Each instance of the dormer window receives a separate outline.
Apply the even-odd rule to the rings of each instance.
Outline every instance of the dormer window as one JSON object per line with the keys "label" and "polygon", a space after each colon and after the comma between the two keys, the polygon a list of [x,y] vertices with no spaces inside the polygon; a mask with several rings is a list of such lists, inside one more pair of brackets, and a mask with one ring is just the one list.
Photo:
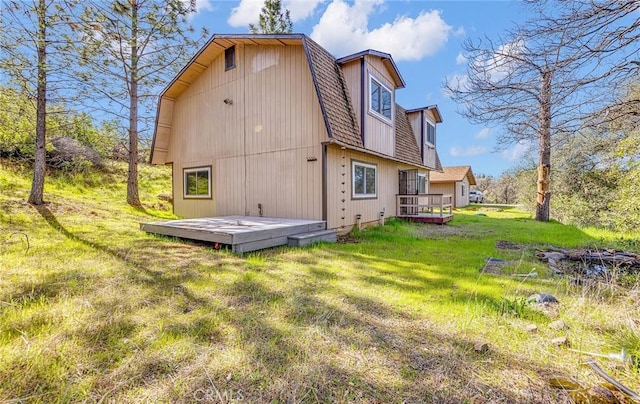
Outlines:
{"label": "dormer window", "polygon": [[436,126],[428,121],[425,122],[426,125],[425,130],[426,130],[425,139],[426,143],[435,146],[436,142]]}
{"label": "dormer window", "polygon": [[229,48],[225,49],[225,71],[228,70],[235,68],[235,45]]}
{"label": "dormer window", "polygon": [[392,91],[371,76],[370,78],[370,110],[371,112],[389,122],[392,120]]}

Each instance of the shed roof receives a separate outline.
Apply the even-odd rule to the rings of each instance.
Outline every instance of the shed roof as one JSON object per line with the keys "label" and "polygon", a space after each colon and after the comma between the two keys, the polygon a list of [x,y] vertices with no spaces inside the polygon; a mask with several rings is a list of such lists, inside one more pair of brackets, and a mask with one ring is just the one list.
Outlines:
{"label": "shed roof", "polygon": [[434,171],[430,173],[429,181],[432,183],[437,183],[456,182],[463,181],[465,177],[468,179],[470,185],[476,185],[475,177],[470,166],[450,166],[448,167],[443,167],[442,172],[438,172]]}

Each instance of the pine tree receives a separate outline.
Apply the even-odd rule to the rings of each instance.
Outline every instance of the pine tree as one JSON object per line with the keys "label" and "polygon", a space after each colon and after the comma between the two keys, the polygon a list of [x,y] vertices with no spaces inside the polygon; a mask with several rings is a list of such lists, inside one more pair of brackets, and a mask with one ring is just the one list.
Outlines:
{"label": "pine tree", "polygon": [[195,11],[195,0],[168,0],[160,2],[153,0],[95,0],[84,2],[86,9],[84,17],[86,30],[83,53],[83,63],[88,67],[86,80],[96,93],[107,100],[108,108],[105,112],[122,122],[128,137],[128,166],[127,203],[133,206],[141,206],[138,191],[138,169],[140,133],[143,129],[139,127],[139,122],[149,122],[154,110],[149,103],[153,101],[160,88],[166,84],[171,76],[188,60],[196,46],[207,34],[205,29],[199,38],[193,39],[191,27],[187,23],[188,16]]}
{"label": "pine tree", "polygon": [[258,26],[251,24],[249,26],[251,32],[255,34],[259,33],[266,34],[274,34],[291,33],[293,29],[293,25],[290,19],[290,13],[287,8],[283,13],[282,8],[281,0],[265,0],[265,4],[261,11]]}

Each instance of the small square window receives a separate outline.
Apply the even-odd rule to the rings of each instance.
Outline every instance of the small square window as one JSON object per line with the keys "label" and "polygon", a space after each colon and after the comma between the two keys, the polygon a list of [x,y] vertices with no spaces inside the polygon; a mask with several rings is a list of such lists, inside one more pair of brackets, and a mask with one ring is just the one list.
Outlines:
{"label": "small square window", "polygon": [[229,48],[225,49],[225,71],[228,70],[235,68],[235,45]]}
{"label": "small square window", "polygon": [[372,77],[370,77],[370,111],[383,118],[388,121],[392,121],[392,92],[386,87]]}
{"label": "small square window", "polygon": [[352,198],[376,198],[376,187],[377,167],[378,166],[354,161],[352,164]]}
{"label": "small square window", "polygon": [[211,198],[211,167],[200,167],[196,168],[192,168],[184,169],[184,198]]}
{"label": "small square window", "polygon": [[432,145],[435,146],[436,138],[436,129],[435,125],[427,121],[426,124],[426,136],[425,138],[427,143]]}

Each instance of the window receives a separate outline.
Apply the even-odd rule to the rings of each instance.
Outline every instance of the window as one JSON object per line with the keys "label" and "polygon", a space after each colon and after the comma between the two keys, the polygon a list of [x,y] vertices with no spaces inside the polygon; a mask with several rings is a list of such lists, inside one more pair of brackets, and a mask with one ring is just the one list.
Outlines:
{"label": "window", "polygon": [[192,168],[184,169],[184,198],[211,198],[211,167],[199,167],[197,168]]}
{"label": "window", "polygon": [[352,164],[352,198],[376,198],[376,186],[377,166],[369,164],[354,161]]}
{"label": "window", "polygon": [[392,94],[390,90],[371,77],[370,78],[370,111],[374,112],[387,120],[391,121],[392,111]]}
{"label": "window", "polygon": [[461,186],[461,196],[464,197],[465,195],[465,186],[463,183]]}
{"label": "window", "polygon": [[426,124],[426,142],[430,144],[435,146],[435,141],[436,141],[435,137],[436,133],[435,135],[436,130],[435,125],[427,121]]}
{"label": "window", "polygon": [[418,177],[418,193],[421,194],[426,194],[426,175],[422,174],[419,174]]}
{"label": "window", "polygon": [[225,71],[228,70],[235,68],[235,45],[229,48],[225,49]]}

